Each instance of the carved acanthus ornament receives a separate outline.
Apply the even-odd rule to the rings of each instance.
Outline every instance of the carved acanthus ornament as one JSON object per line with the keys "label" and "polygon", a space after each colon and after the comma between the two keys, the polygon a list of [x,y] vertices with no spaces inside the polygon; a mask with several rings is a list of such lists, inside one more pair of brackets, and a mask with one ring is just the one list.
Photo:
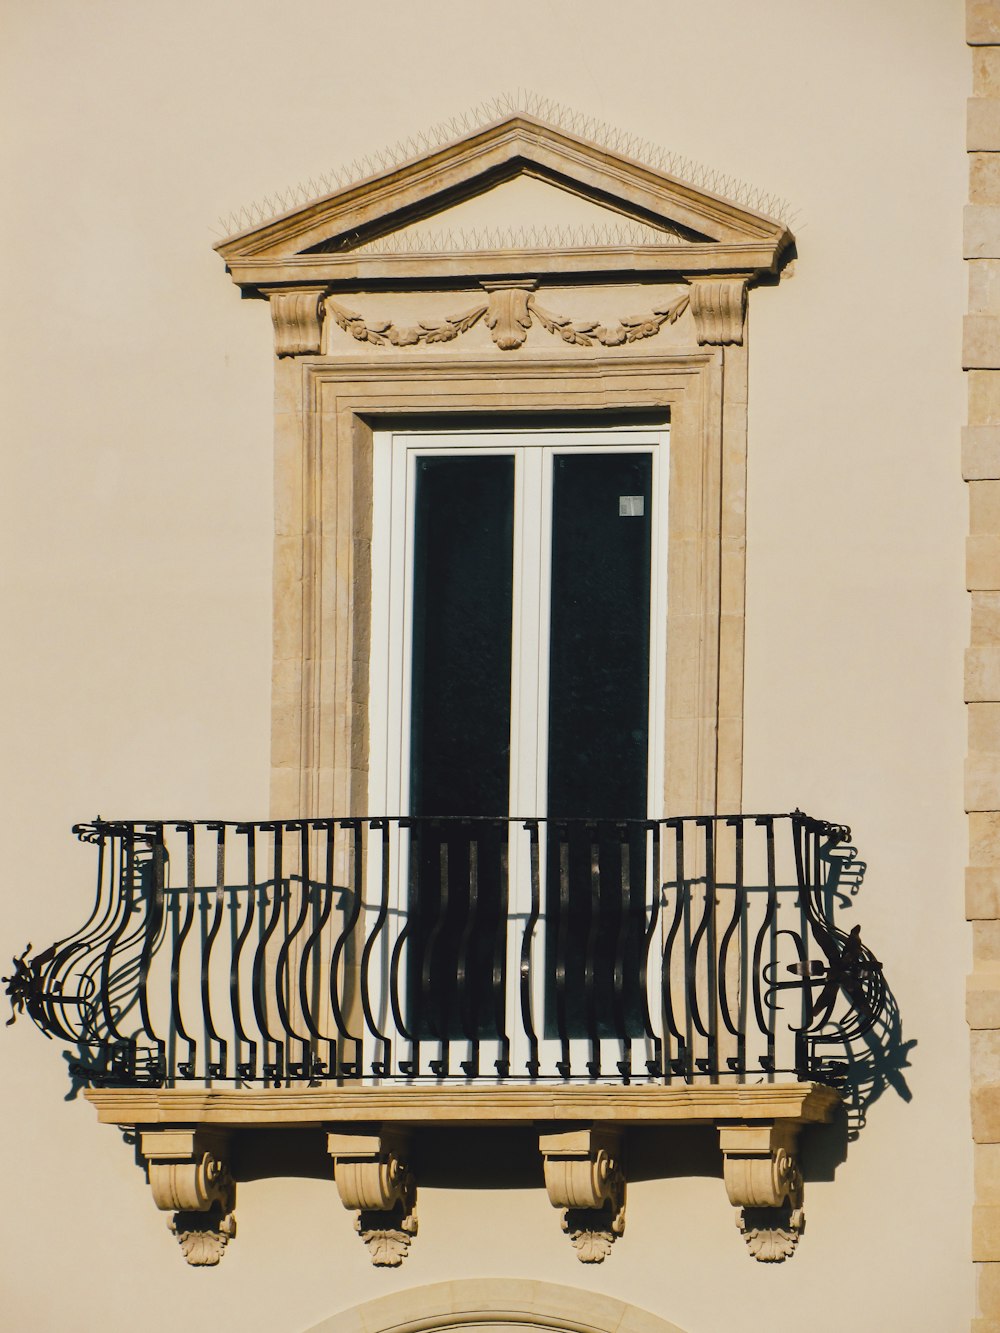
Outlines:
{"label": "carved acanthus ornament", "polygon": [[623,1234],[625,1223],[626,1182],[621,1162],[621,1136],[614,1130],[594,1128],[540,1135],[539,1146],[543,1155],[545,1184],[551,1204],[563,1210],[562,1227],[573,1243],[579,1260],[586,1263],[603,1262],[617,1238]]}
{"label": "carved acanthus ornament", "polygon": [[299,287],[291,289],[267,289],[275,336],[275,350],[278,357],[320,353],[325,287]]}
{"label": "carved acanthus ornament", "polygon": [[187,1263],[193,1266],[213,1266],[219,1263],[226,1245],[236,1235],[236,1220],[234,1214],[220,1211],[217,1217],[214,1213],[209,1217],[199,1213],[177,1212],[168,1220],[168,1229],[176,1236]]}
{"label": "carved acanthus ornament", "polygon": [[510,350],[520,347],[524,342],[532,323],[531,301],[536,282],[501,282],[482,283],[490,298],[485,320],[495,344],[502,350]]}
{"label": "carved acanthus ornament", "polygon": [[167,1228],[177,1237],[186,1261],[193,1266],[210,1266],[218,1263],[227,1244],[236,1235],[235,1206],[235,1186],[228,1167],[228,1141],[225,1135],[193,1130],[163,1130],[142,1132],[140,1150],[147,1161],[149,1181],[155,1204],[160,1210],[172,1212]]}
{"label": "carved acanthus ornament", "polygon": [[797,1159],[796,1145],[799,1126],[792,1124],[720,1125],[720,1141],[724,1156],[724,1179],[729,1199],[737,1208],[737,1224],[753,1257],[762,1262],[780,1262],[792,1255],[804,1226],[803,1182]]}
{"label": "carved acanthus ornament", "polygon": [[489,296],[488,302],[442,320],[420,322],[404,328],[389,320],[369,320],[330,299],[326,303],[330,314],[338,326],[358,341],[381,345],[406,346],[450,341],[467,332],[482,318],[494,342],[501,350],[513,350],[522,346],[534,321],[551,334],[572,345],[614,347],[654,336],[666,325],[675,323],[689,306],[690,296],[686,292],[667,305],[641,315],[624,316],[609,324],[557,314],[539,306],[533,294],[536,283],[528,280],[482,283]]}
{"label": "carved acanthus ornament", "polygon": [[698,278],[691,281],[690,296],[691,311],[694,317],[698,342],[702,345],[742,344],[746,304],[746,278]]}
{"label": "carved acanthus ornament", "polygon": [[328,1150],[334,1161],[335,1182],[344,1208],[357,1211],[355,1227],[368,1249],[374,1266],[400,1266],[417,1231],[415,1180],[407,1165],[409,1141],[404,1133],[387,1129],[379,1132],[352,1131],[328,1133]]}

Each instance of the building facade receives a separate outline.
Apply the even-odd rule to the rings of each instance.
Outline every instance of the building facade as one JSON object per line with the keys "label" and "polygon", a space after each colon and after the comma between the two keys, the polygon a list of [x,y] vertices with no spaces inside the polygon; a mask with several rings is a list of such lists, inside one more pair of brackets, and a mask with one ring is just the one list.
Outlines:
{"label": "building facade", "polygon": [[[992,1329],[1000,1319],[995,1171],[996,479],[996,5],[935,4],[691,11],[637,4],[615,23],[592,4],[488,15],[436,3],[391,18],[318,8],[287,22],[260,6],[239,25],[183,11],[158,34],[130,11],[17,15],[11,86],[31,112],[13,165],[37,199],[11,222],[10,491],[8,572],[10,799],[18,820],[5,913],[15,1025],[6,1033],[7,1287],[23,1327],[349,1329],[455,1326],[672,1329]],[[233,197],[259,195],[299,171],[307,183],[236,211],[206,246],[200,223]],[[326,39],[344,70],[326,84],[307,55]],[[481,97],[513,79],[538,91]],[[320,179],[332,156],[358,160]]]}

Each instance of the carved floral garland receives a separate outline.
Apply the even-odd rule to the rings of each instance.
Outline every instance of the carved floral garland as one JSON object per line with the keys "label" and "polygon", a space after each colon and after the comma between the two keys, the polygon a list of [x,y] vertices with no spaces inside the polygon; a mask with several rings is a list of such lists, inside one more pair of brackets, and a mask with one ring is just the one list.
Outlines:
{"label": "carved floral garland", "polygon": [[529,286],[497,286],[489,295],[488,302],[443,320],[420,321],[414,326],[400,327],[390,320],[371,321],[331,300],[327,301],[327,307],[338,326],[358,341],[381,345],[405,346],[448,342],[467,332],[482,318],[496,345],[504,351],[522,346],[535,319],[548,332],[573,345],[611,347],[631,343],[656,335],[664,325],[675,323],[689,306],[689,295],[685,293],[665,307],[659,307],[644,315],[620,317],[616,325],[605,325],[596,320],[577,320],[545,310],[537,304]]}

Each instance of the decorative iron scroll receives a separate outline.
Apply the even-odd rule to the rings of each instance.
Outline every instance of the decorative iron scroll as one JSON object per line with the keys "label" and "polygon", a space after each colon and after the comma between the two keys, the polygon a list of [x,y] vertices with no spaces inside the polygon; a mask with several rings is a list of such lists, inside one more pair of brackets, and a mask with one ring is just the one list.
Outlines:
{"label": "decorative iron scroll", "polygon": [[688,1083],[702,1078],[757,1083],[788,1076],[837,1084],[846,1066],[835,1057],[872,1030],[888,1004],[881,966],[853,929],[837,925],[853,863],[848,829],[796,814],[647,820],[364,818],[265,822],[91,823],[75,829],[97,851],[97,894],[90,917],[78,931],[32,958],[26,949],[5,981],[14,1013],[26,1012],[46,1034],[75,1046],[74,1077],[96,1086],[156,1086],[203,1082],[285,1084],[338,1079],[604,1079]]}
{"label": "decorative iron scroll", "polygon": [[655,336],[663,326],[675,323],[689,306],[690,298],[686,292],[669,304],[641,315],[620,317],[614,324],[606,325],[595,319],[575,319],[548,311],[539,306],[532,293],[534,282],[513,281],[482,284],[489,292],[489,300],[459,314],[440,320],[420,321],[412,326],[402,327],[389,320],[370,320],[328,298],[327,308],[338,326],[358,341],[381,345],[405,346],[448,342],[467,332],[483,318],[496,345],[504,351],[521,347],[535,319],[549,333],[573,345],[614,347]]}

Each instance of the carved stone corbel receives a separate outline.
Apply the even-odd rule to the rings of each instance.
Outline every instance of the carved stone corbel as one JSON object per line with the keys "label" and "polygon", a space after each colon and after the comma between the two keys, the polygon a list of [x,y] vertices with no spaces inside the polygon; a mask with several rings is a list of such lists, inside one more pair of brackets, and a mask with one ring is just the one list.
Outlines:
{"label": "carved stone corbel", "polygon": [[210,1266],[218,1264],[228,1243],[236,1234],[235,1208],[235,1186],[228,1166],[228,1139],[225,1134],[195,1130],[147,1130],[141,1133],[140,1150],[147,1162],[148,1176],[155,1204],[160,1210],[172,1212],[167,1228],[177,1237],[186,1261],[193,1266]]}
{"label": "carved stone corbel", "polygon": [[490,330],[493,341],[502,350],[510,350],[520,347],[524,342],[532,322],[532,315],[528,305],[530,294],[537,288],[537,281],[529,279],[482,282],[481,286],[489,293],[489,305],[483,320]]}
{"label": "carved stone corbel", "polygon": [[793,1124],[720,1125],[720,1141],[724,1157],[724,1179],[729,1199],[737,1208],[737,1224],[753,1257],[762,1262],[780,1262],[792,1255],[804,1226],[803,1182],[797,1159],[797,1138],[801,1126]]}
{"label": "carved stone corbel", "polygon": [[281,357],[308,354],[317,354],[321,351],[322,325],[326,288],[321,286],[287,289],[262,289],[268,297],[274,330],[276,356]]}
{"label": "carved stone corbel", "polygon": [[335,1180],[343,1206],[349,1210],[357,1210],[356,1229],[368,1247],[371,1261],[376,1266],[400,1266],[417,1231],[415,1178],[407,1166],[409,1145],[406,1133],[392,1129],[377,1131],[342,1131],[328,1133],[328,1150],[334,1161]]}
{"label": "carved stone corbel", "polygon": [[602,1127],[539,1135],[539,1147],[543,1155],[545,1184],[551,1204],[563,1210],[562,1228],[569,1235],[580,1261],[586,1263],[604,1262],[615,1240],[624,1232],[625,1218],[626,1184],[621,1155],[621,1134]]}
{"label": "carved stone corbel", "polygon": [[746,303],[747,280],[742,277],[691,279],[690,294],[690,308],[694,318],[697,340],[700,345],[742,344]]}

